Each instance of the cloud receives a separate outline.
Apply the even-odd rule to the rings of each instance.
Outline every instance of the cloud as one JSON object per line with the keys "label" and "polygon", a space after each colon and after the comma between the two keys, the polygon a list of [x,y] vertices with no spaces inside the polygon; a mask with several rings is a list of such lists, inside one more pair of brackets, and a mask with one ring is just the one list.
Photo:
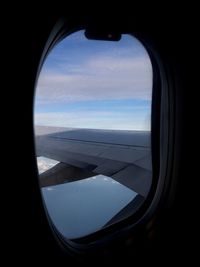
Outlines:
{"label": "cloud", "polygon": [[61,127],[84,128],[100,129],[131,130],[145,130],[150,131],[150,126],[151,120],[149,111],[139,111],[134,113],[124,112],[123,110],[120,112],[115,112],[110,111],[106,112],[96,111],[90,112],[92,111],[76,112],[59,112],[39,113],[35,113],[34,122],[35,120],[35,125],[54,126]]}
{"label": "cloud", "polygon": [[36,102],[39,104],[65,102],[64,103],[81,101],[125,99],[151,99],[152,85],[152,69],[150,61],[148,57],[145,54],[143,57],[131,58],[121,58],[121,59],[109,57],[95,57],[77,66],[71,67],[70,71],[60,72],[44,70],[40,75],[36,93]]}
{"label": "cloud", "polygon": [[37,163],[39,174],[40,174],[46,171],[55,166],[58,162],[59,161],[57,161],[43,157],[37,157]]}

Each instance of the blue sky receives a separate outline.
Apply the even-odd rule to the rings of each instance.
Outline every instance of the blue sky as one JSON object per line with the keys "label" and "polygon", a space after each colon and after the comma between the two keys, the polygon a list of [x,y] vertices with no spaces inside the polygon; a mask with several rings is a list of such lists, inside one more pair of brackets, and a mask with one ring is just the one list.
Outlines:
{"label": "blue sky", "polygon": [[122,39],[118,42],[99,41],[87,40],[84,36],[84,31],[79,31],[69,36],[57,45],[48,56],[44,64],[38,80],[35,99],[35,125],[44,125],[84,128],[112,129],[133,130],[150,130],[151,103],[152,85],[152,66],[148,55],[141,43],[130,35],[123,35]]}

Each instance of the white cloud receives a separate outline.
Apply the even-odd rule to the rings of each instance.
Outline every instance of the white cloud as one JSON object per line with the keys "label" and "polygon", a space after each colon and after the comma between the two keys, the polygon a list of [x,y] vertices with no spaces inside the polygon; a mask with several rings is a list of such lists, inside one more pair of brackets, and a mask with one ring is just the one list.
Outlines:
{"label": "white cloud", "polygon": [[88,66],[96,69],[99,71],[107,72],[107,70],[114,71],[120,71],[124,72],[129,71],[139,72],[142,74],[147,74],[148,70],[151,65],[149,58],[145,55],[142,56],[138,57],[136,57],[122,58],[105,56],[107,57],[97,57],[88,61]]}
{"label": "white cloud", "polygon": [[49,187],[48,186],[47,191],[53,191],[55,189],[51,187]]}
{"label": "white cloud", "polygon": [[36,101],[39,103],[72,102],[93,100],[134,99],[151,99],[152,83],[152,69],[150,61],[148,57],[145,54],[143,57],[131,58],[120,58],[122,59],[107,57],[98,57],[89,60],[83,64],[78,66],[77,67],[79,71],[70,73],[66,71],[66,74],[51,72],[42,71],[38,81],[38,85],[36,93]]}
{"label": "white cloud", "polygon": [[146,111],[146,114],[138,112],[127,114],[127,112],[123,113],[123,111],[119,112],[113,111],[108,112],[92,111],[94,112],[88,111],[83,112],[61,112],[39,113],[35,113],[35,125],[55,126],[60,127],[84,128],[108,129],[125,130],[150,130],[150,124],[151,120],[149,111]]}
{"label": "white cloud", "polygon": [[37,157],[37,163],[39,174],[40,174],[48,170],[53,167],[60,162],[58,162],[58,161],[50,159],[43,157]]}

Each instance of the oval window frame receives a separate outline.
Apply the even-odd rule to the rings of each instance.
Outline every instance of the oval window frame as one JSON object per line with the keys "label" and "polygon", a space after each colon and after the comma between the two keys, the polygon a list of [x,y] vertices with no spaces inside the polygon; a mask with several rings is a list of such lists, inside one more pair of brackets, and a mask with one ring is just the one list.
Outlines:
{"label": "oval window frame", "polygon": [[[131,232],[135,233],[137,230],[139,225],[147,223],[159,208],[159,205],[166,196],[170,181],[171,164],[172,160],[169,160],[172,155],[172,149],[170,149],[173,143],[174,121],[174,104],[173,85],[171,81],[171,73],[167,65],[164,65],[159,54],[157,53],[155,48],[152,46],[151,41],[145,34],[140,34],[137,32],[122,31],[119,33],[123,33],[132,35],[142,43],[150,58],[153,72],[153,88],[151,121],[152,151],[153,176],[151,189],[145,201],[136,213],[125,219],[88,236],[74,240],[69,240],[63,237],[61,233],[57,230],[48,214],[47,210],[45,207],[46,216],[53,233],[57,241],[64,250],[69,249],[76,252],[87,251],[93,248],[103,247],[106,243],[113,243],[117,239],[126,238]],[[69,26],[67,20],[62,17],[56,24],[52,30],[46,43],[39,64],[35,82],[35,92],[39,75],[43,64],[46,58],[55,45],[74,32],[85,29],[88,25],[83,25]]]}

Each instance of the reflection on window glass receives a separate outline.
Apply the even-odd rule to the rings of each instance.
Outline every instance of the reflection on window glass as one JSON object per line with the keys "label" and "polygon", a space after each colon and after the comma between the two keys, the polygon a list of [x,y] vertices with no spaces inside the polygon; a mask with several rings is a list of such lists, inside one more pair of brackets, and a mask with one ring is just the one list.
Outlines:
{"label": "reflection on window glass", "polygon": [[150,189],[152,180],[151,145],[151,112],[152,90],[152,67],[149,56],[141,43],[131,35],[124,34],[119,42],[88,40],[84,35],[83,30],[70,35],[57,45],[48,56],[44,64],[38,80],[38,84],[36,89],[34,118],[37,159],[41,190],[47,210],[55,226],[62,235],[69,239],[75,239],[89,235],[124,219],[133,214],[143,203]]}

